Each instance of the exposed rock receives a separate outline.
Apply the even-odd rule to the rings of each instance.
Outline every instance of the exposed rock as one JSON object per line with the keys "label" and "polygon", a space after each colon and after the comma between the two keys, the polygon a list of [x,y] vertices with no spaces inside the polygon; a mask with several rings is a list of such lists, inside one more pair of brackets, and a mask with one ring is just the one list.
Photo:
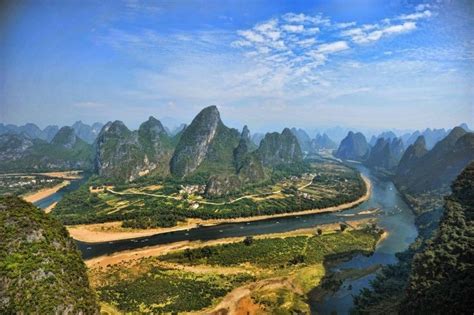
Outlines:
{"label": "exposed rock", "polygon": [[211,106],[204,109],[197,115],[189,126],[184,131],[180,138],[170,163],[171,174],[181,177],[195,173],[199,169],[206,170],[223,170],[233,166],[233,152],[235,147],[237,147],[240,138],[238,132],[234,129],[230,129],[223,124],[216,106]]}
{"label": "exposed rock", "polygon": [[275,132],[266,134],[259,147],[256,151],[256,153],[264,166],[269,167],[281,164],[285,164],[301,162],[303,158],[303,155],[297,139],[291,131],[286,127],[281,134]]}

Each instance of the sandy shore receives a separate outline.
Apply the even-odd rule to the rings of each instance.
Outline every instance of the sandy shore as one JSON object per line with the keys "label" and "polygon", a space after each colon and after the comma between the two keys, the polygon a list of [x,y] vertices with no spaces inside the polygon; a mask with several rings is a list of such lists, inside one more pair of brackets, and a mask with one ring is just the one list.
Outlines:
{"label": "sandy shore", "polygon": [[[86,265],[90,268],[103,267],[127,261],[131,261],[146,257],[163,255],[172,251],[184,249],[231,243],[243,241],[244,237],[231,237],[229,238],[225,238],[207,241],[184,241],[167,244],[146,247],[139,249],[123,251],[110,255],[99,256],[85,261]],[[306,228],[280,233],[273,233],[254,236],[255,239],[273,238],[282,237],[288,237],[302,235],[306,235],[310,236],[315,234],[315,228]],[[324,233],[339,231],[341,222],[332,223],[330,224],[318,225],[318,228],[322,229]],[[371,222],[371,219],[363,219],[351,222],[351,226],[354,228],[358,228],[361,226]]]}
{"label": "sandy shore", "polygon": [[25,201],[33,203],[50,196],[51,195],[55,193],[62,188],[70,184],[70,180],[64,180],[63,182],[53,187],[49,188],[41,189],[41,190],[23,195],[22,197]]}
{"label": "sandy shore", "polygon": [[313,209],[295,212],[271,215],[267,215],[248,217],[244,217],[232,219],[213,219],[209,220],[195,219],[189,219],[181,223],[174,227],[166,228],[142,229],[127,229],[121,228],[121,222],[119,221],[105,223],[95,224],[72,225],[67,227],[70,234],[74,239],[85,242],[93,243],[120,240],[154,235],[156,234],[195,228],[199,226],[211,226],[226,223],[236,223],[258,221],[273,218],[287,217],[321,213],[335,212],[351,208],[369,199],[372,188],[370,180],[366,177],[362,176],[367,188],[365,195],[354,201],[336,206],[319,209]]}
{"label": "sandy shore", "polygon": [[50,213],[54,208],[57,204],[59,202],[55,202],[51,204],[51,205],[44,209],[45,214],[46,213]]}

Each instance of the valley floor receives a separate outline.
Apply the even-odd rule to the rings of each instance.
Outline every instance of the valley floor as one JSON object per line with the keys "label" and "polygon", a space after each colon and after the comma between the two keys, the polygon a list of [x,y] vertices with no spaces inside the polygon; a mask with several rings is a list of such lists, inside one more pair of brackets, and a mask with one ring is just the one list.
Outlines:
{"label": "valley floor", "polygon": [[[98,292],[104,314],[119,314],[126,312],[140,311],[144,313],[168,311],[214,314],[269,314],[280,311],[296,311],[308,313],[310,309],[306,303],[306,294],[323,281],[326,273],[326,259],[339,259],[350,256],[357,252],[370,253],[384,236],[380,231],[371,229],[371,219],[356,221],[345,232],[340,232],[339,223],[318,226],[323,234],[317,237],[315,229],[305,229],[288,232],[256,236],[250,245],[244,245],[242,237],[202,242],[183,242],[158,246],[86,260],[91,282]],[[127,298],[133,291],[133,298]]]}
{"label": "valley floor", "polygon": [[200,226],[209,226],[227,223],[249,222],[282,217],[297,216],[320,213],[335,212],[352,208],[369,199],[371,194],[371,182],[367,177],[363,176],[362,177],[366,186],[366,193],[356,200],[336,206],[319,209],[313,209],[295,212],[270,215],[266,215],[228,219],[211,219],[207,220],[190,218],[173,227],[165,228],[138,229],[126,228],[122,228],[122,222],[120,221],[92,224],[71,225],[66,227],[70,234],[74,239],[85,242],[94,243],[111,241],[127,239],[140,237],[149,236],[161,233],[190,229]]}

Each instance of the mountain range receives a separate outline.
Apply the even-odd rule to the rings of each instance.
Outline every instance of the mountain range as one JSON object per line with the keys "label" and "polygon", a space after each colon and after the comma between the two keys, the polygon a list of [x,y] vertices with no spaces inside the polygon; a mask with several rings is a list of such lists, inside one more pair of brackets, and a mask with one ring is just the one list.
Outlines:
{"label": "mountain range", "polygon": [[[56,134],[60,129],[57,125],[49,125],[42,130],[36,125],[32,123],[28,123],[24,125],[20,126],[9,124],[5,125],[0,123],[0,135],[5,134],[22,134],[33,140],[34,139],[40,139],[49,142],[53,139]],[[71,126],[74,131],[76,135],[86,142],[92,144],[103,126],[103,124],[97,122],[91,125],[85,124],[81,121],[77,121]]]}
{"label": "mountain range", "polygon": [[426,142],[423,136],[420,136],[413,145],[409,146],[402,158],[396,172],[394,180],[401,190],[406,190],[410,192],[419,193],[429,190],[433,190],[446,188],[456,177],[474,158],[474,133],[468,132],[460,127],[455,127],[447,136],[440,141],[430,150],[426,147]]}

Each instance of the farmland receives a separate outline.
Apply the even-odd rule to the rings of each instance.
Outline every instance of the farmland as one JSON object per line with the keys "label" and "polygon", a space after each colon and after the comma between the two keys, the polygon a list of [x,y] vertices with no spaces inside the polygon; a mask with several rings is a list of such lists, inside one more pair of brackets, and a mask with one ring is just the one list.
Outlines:
{"label": "farmland", "polygon": [[[318,285],[325,275],[325,263],[336,258],[349,257],[356,253],[371,254],[382,232],[372,225],[368,225],[360,229],[349,228],[342,232],[340,228],[325,229],[319,233],[306,231],[289,235],[270,235],[248,238],[230,243],[207,246],[199,246],[171,252],[158,256],[148,257],[90,269],[91,279],[104,306],[124,312],[156,313],[174,311],[182,312],[195,311],[210,313],[224,308],[235,307],[240,303],[250,303],[253,307],[269,313],[298,311],[303,313],[309,310],[304,298],[310,290]],[[241,296],[241,292],[251,292],[235,300],[234,296]]]}

